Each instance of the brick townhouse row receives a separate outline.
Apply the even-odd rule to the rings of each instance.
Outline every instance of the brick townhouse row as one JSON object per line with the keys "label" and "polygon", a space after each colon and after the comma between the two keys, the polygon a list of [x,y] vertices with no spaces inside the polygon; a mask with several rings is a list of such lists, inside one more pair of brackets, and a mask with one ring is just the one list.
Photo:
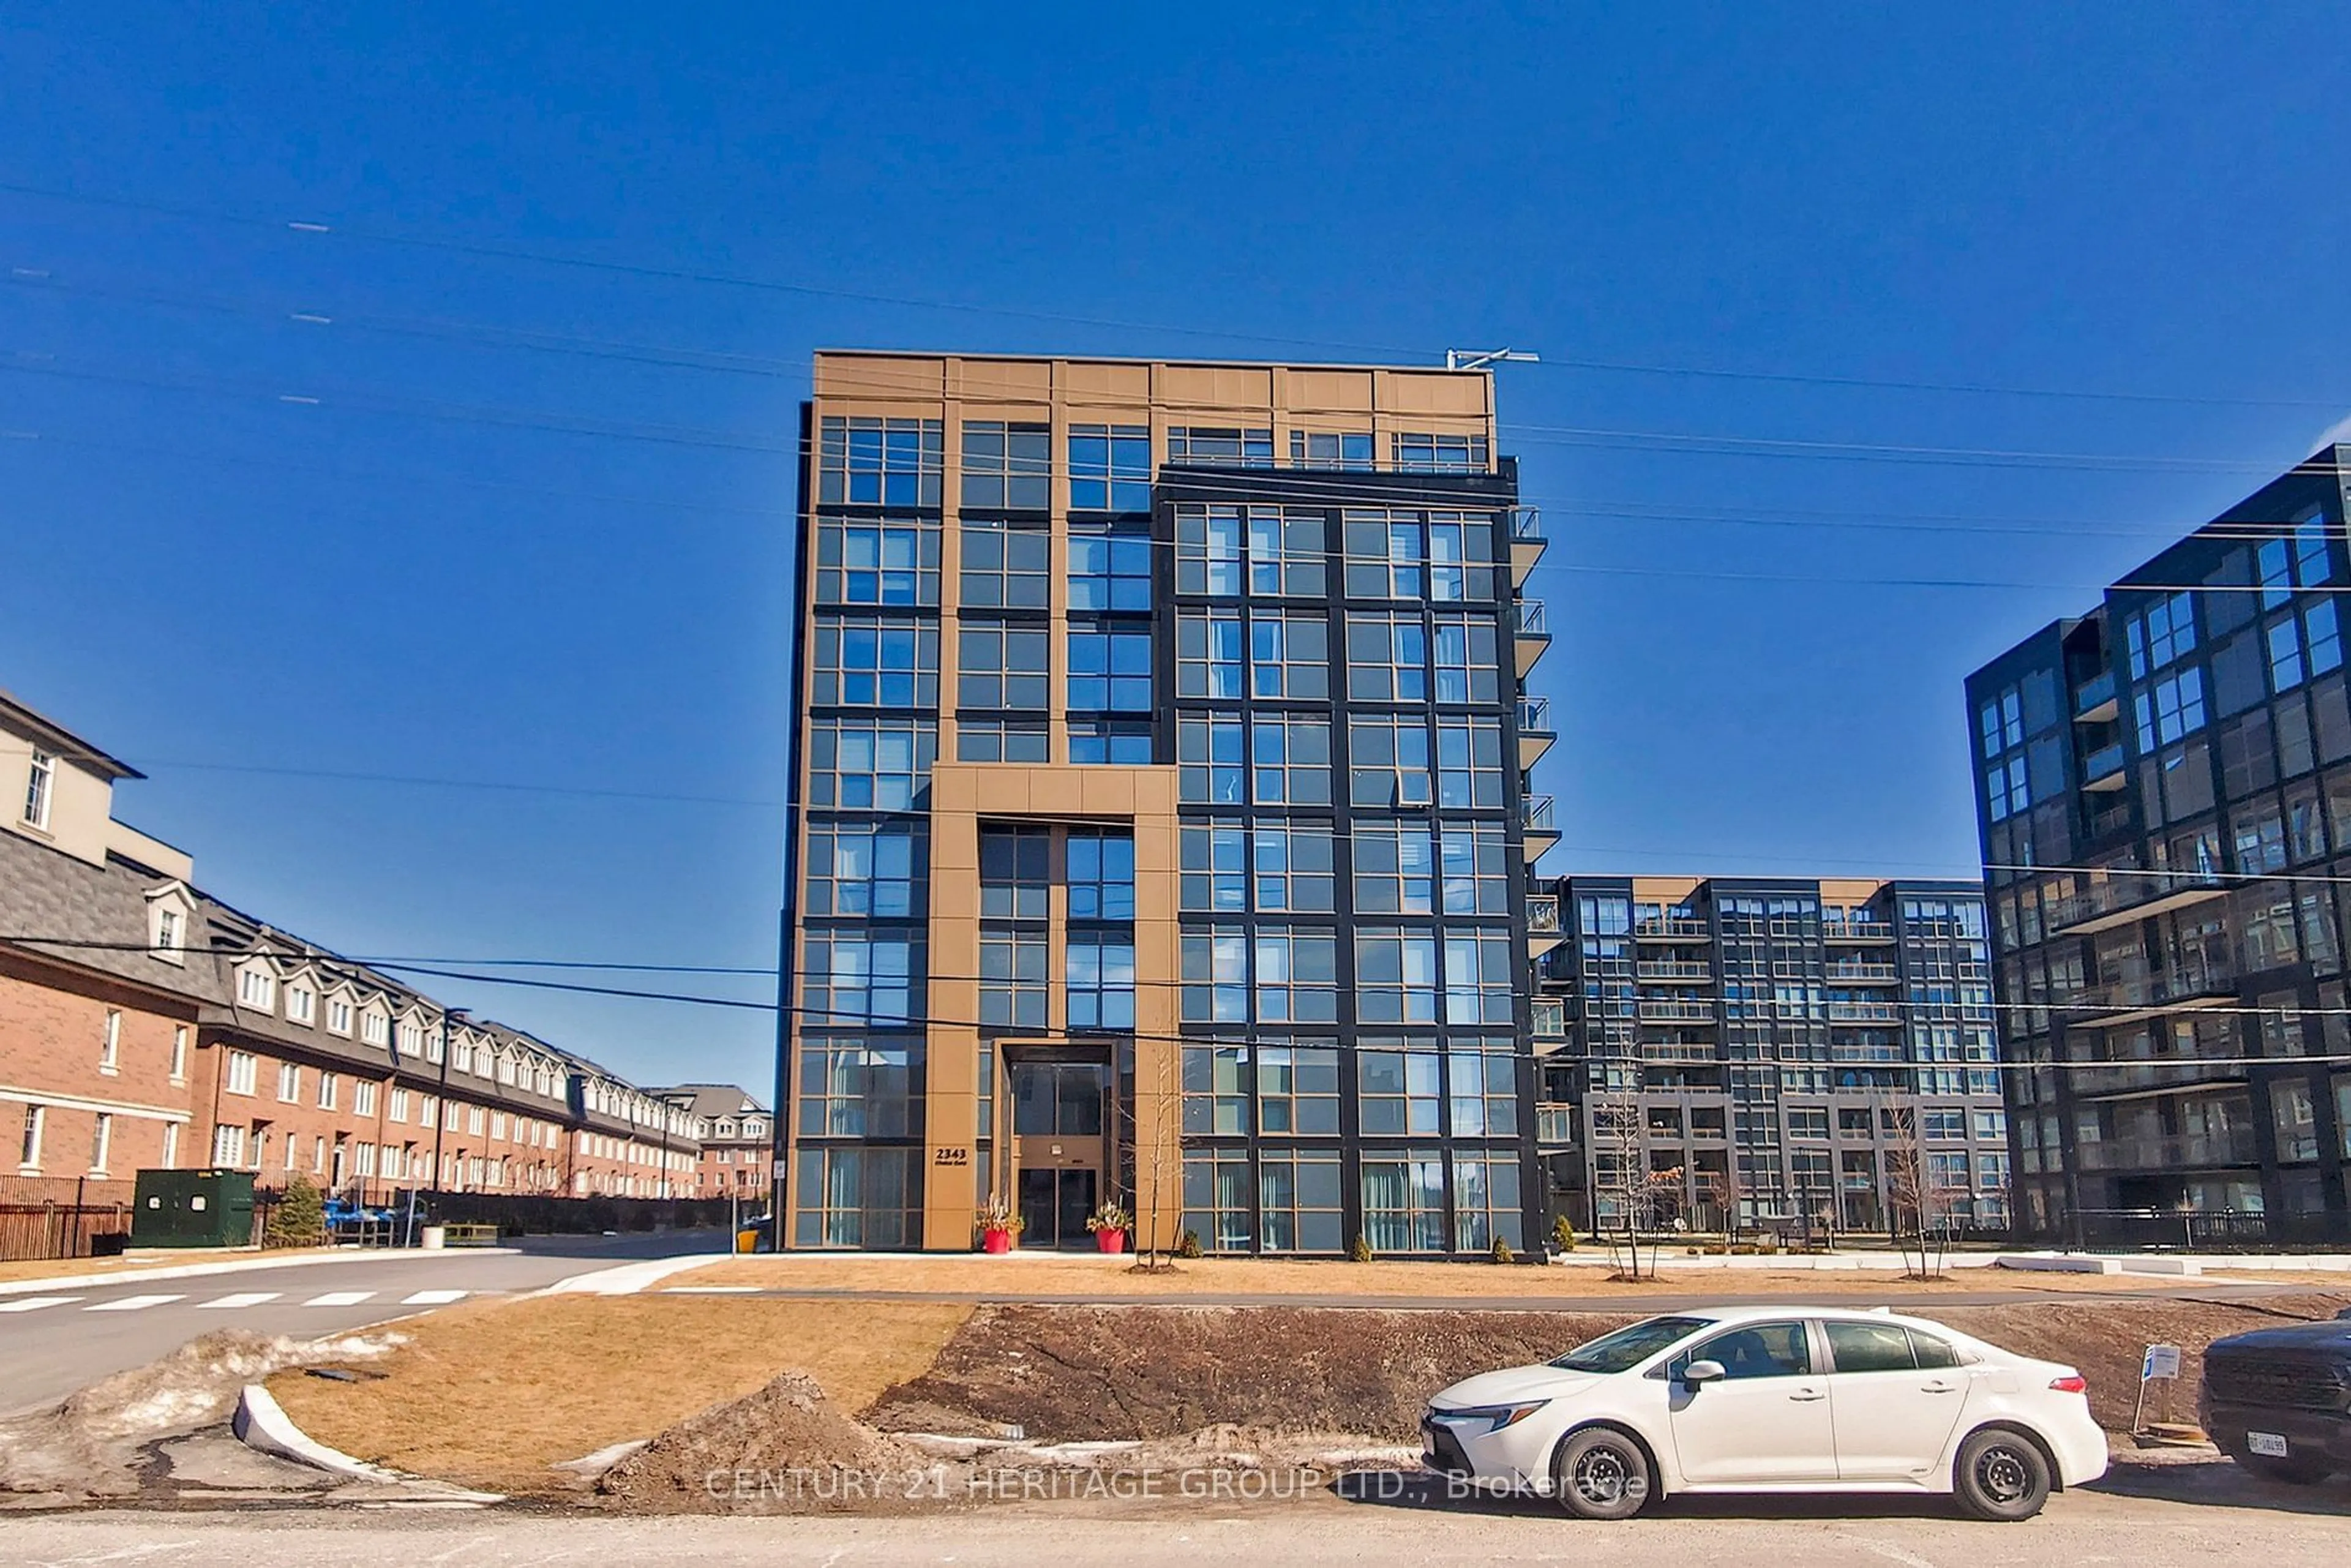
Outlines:
{"label": "brick townhouse row", "polygon": [[525,1032],[449,1008],[383,974],[277,929],[201,891],[189,855],[113,819],[112,787],[137,772],[0,692],[0,1182],[16,1197],[118,1196],[139,1168],[221,1166],[252,1169],[266,1187],[300,1173],[340,1193],[376,1199],[402,1187],[565,1196],[691,1197],[702,1161],[695,1111]]}
{"label": "brick townhouse row", "polygon": [[773,1179],[774,1118],[768,1108],[745,1090],[729,1084],[690,1083],[648,1091],[689,1111],[695,1120],[695,1134],[701,1150],[690,1196],[701,1198],[737,1198],[764,1204]]}

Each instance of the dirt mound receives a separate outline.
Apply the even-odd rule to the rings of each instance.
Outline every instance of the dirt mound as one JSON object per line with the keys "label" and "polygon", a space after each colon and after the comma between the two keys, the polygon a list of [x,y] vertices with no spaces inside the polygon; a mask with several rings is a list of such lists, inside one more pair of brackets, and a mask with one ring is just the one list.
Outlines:
{"label": "dirt mound", "polygon": [[2179,1419],[2193,1421],[2200,1382],[2200,1352],[2214,1339],[2285,1322],[2330,1318],[2351,1302],[2351,1295],[2317,1294],[2267,1297],[2243,1303],[2188,1300],[2080,1300],[2058,1297],[2041,1303],[1992,1307],[1917,1307],[1911,1311],[2022,1354],[2072,1364],[2088,1380],[2093,1415],[2112,1432],[2129,1430],[2144,1350],[2150,1344],[2168,1343],[2181,1348],[2181,1375],[2174,1384],[2149,1385],[2148,1416],[2158,1416],[2168,1396],[2169,1411]]}
{"label": "dirt mound", "polygon": [[671,1427],[605,1472],[595,1484],[598,1495],[633,1512],[870,1513],[917,1511],[943,1501],[923,1479],[935,1468],[932,1458],[834,1410],[818,1383],[801,1373],[788,1371],[754,1394],[710,1408]]}
{"label": "dirt mound", "polygon": [[108,1377],[76,1393],[54,1409],[0,1423],[0,1491],[61,1494],[70,1498],[122,1497],[140,1490],[138,1469],[141,1448],[156,1440],[227,1421],[242,1387],[287,1367],[374,1358],[401,1342],[398,1334],[354,1335],[311,1342],[227,1330],[203,1335],[158,1361]]}
{"label": "dirt mound", "polygon": [[938,1431],[943,1411],[985,1426],[1017,1424],[1031,1440],[1160,1439],[1227,1424],[1265,1430],[1361,1433],[1399,1442],[1412,1438],[1427,1393],[1475,1372],[1543,1360],[1638,1314],[1345,1310],[1275,1307],[1041,1306],[981,1306],[950,1341],[927,1374],[885,1392],[868,1418],[886,1431]]}
{"label": "dirt mound", "polygon": [[[883,1430],[980,1434],[1005,1424],[1020,1426],[1029,1440],[1164,1439],[1227,1424],[1264,1431],[1357,1433],[1385,1442],[1411,1441],[1426,1396],[1469,1374],[1545,1359],[1641,1313],[1337,1310],[1270,1306],[1226,1308],[982,1306],[952,1338],[926,1375],[885,1392],[867,1418]],[[2163,1342],[2183,1348],[2183,1376],[2170,1391],[2172,1411],[2192,1419],[2199,1352],[2214,1338],[2283,1320],[2331,1317],[2351,1296],[2265,1297],[2260,1303],[2066,1298],[2009,1307],[1915,1306],[1917,1313],[2020,1353],[2076,1365],[2090,1381],[2093,1413],[2112,1430],[2128,1428],[2144,1346]]]}

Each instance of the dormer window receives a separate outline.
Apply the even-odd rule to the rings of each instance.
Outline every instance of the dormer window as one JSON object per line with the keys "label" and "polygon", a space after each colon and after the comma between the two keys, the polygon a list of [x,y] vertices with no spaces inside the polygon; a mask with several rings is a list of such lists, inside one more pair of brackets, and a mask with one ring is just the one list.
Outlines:
{"label": "dormer window", "polygon": [[316,1010],[316,991],[309,986],[299,981],[288,984],[286,996],[286,1013],[288,1019],[298,1024],[309,1025],[315,1021]]}
{"label": "dormer window", "polygon": [[24,822],[38,831],[48,831],[57,758],[50,753],[36,748],[31,755],[31,764],[23,814]]}
{"label": "dormer window", "polygon": [[388,1041],[390,1025],[388,1016],[381,1011],[371,1009],[361,1015],[362,1042],[369,1045],[381,1046]]}
{"label": "dormer window", "polygon": [[163,884],[146,894],[149,915],[151,953],[155,958],[177,966],[183,965],[193,909],[183,888],[176,884]]}
{"label": "dormer window", "polygon": [[238,1000],[240,1005],[265,1010],[275,1010],[277,985],[276,977],[265,968],[249,967],[240,971],[238,980]]}
{"label": "dormer window", "polygon": [[353,1009],[350,1000],[346,997],[337,996],[329,998],[328,1005],[328,1027],[330,1032],[346,1038],[351,1034]]}

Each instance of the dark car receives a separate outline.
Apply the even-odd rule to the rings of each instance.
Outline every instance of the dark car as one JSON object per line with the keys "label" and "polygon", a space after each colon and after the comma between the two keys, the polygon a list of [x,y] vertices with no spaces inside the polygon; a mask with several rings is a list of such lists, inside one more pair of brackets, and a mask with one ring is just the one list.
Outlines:
{"label": "dark car", "polygon": [[2214,1341],[2203,1354],[2199,1421],[2211,1440],[2242,1467],[2259,1475],[2295,1484],[2315,1484],[2338,1472],[2351,1472],[2351,1310],[2330,1321],[2260,1329]]}

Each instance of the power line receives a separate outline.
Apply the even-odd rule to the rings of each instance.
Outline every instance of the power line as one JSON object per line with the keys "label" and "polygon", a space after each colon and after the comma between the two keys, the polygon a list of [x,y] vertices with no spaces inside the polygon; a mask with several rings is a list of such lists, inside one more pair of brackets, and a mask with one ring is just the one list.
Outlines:
{"label": "power line", "polygon": [[[480,973],[477,967],[532,967],[663,973],[722,974],[772,977],[773,968],[661,965],[578,960],[398,958],[339,955],[318,956],[319,962],[483,983],[624,998],[684,1002],[774,1011],[778,1004],[766,1000],[756,1001]],[[856,1011],[830,1005],[796,1004],[782,1009],[835,1026],[904,1031],[931,1025],[1021,1033],[1027,1027],[885,1011]],[[1948,1016],[1973,1009],[1986,1012],[2033,1010],[2094,1014],[2145,1011],[2142,1004],[2066,1001],[2021,1002],[1940,1002],[1890,998],[1860,1004],[1944,1015],[1944,1022],[1991,1024],[1993,1019]],[[1129,1038],[1202,1045],[1262,1043],[1288,1046],[1319,1044],[1319,1036],[1285,1034],[1270,1040],[1238,1035],[1222,1023],[1202,1020],[1198,1030],[1176,1035],[1121,1029],[1075,1032],[1081,1038]],[[2199,1015],[2298,1019],[2351,1016],[2351,1007],[2223,1004],[2186,1009]],[[22,935],[0,936],[0,942],[64,949],[152,952],[152,945],[110,943]],[[1832,1063],[1855,1067],[2018,1068],[2044,1064],[2028,1061],[2005,1063],[1963,1061],[1905,1061]],[[1747,1021],[1793,1025],[1842,1024],[1855,1028],[1901,1021],[1894,1019],[1831,1019],[1816,1017],[1775,1017]],[[308,957],[257,949],[249,951],[214,950],[210,956],[235,961],[254,956]],[[991,977],[925,972],[922,982],[987,983]],[[1203,982],[1137,978],[1131,986],[1176,988]],[[2301,1056],[2250,1059],[2256,1064],[2273,1065],[2332,1059]],[[1358,1029],[1416,1028],[1412,1022],[1363,1024]],[[1454,1023],[1446,1027],[1475,1034],[1487,1026]],[[2183,1064],[2209,1063],[2214,1058],[2179,1058]],[[2168,1059],[2125,1058],[2118,1064]],[[1701,1024],[1716,1020],[1645,1020]],[[451,965],[476,966],[473,970],[454,969]],[[1043,1030],[1045,1033],[1071,1034],[1070,1030]],[[1437,1019],[1419,1020],[1434,1028]]]}
{"label": "power line", "polygon": [[[2178,539],[2191,532],[2208,538],[2261,541],[2294,526],[2294,518],[2236,519],[2201,525],[2168,522],[2135,528],[2085,528],[2074,519],[2022,516],[1850,511],[1787,508],[1668,507],[1655,504],[1603,499],[1573,500],[1521,492],[1518,505],[1548,517],[1605,518],[1626,522],[1855,530],[1864,533],[1923,533],[2069,538]],[[759,507],[654,495],[581,491],[450,473],[444,468],[403,472],[345,468],[271,457],[62,435],[33,429],[0,429],[0,442],[14,442],[30,449],[55,447],[141,455],[173,460],[266,468],[372,486],[413,486],[420,481],[635,508],[656,507],[700,511],[789,523],[799,514],[790,507]],[[1404,498],[1372,490],[1364,493],[1378,503]],[[1534,569],[1548,573],[1560,564],[1545,560]],[[1414,490],[1411,497],[1425,502],[1425,492]]]}
{"label": "power line", "polygon": [[[1095,317],[916,296],[893,295],[653,264],[605,260],[511,246],[444,239],[308,220],[269,219],[188,204],[65,191],[22,182],[0,183],[0,192],[69,204],[158,214],[185,220],[226,224],[283,235],[291,233],[646,278],[1091,327],[1389,355],[1415,355],[1441,362],[1444,350],[1423,347],[1272,335]],[[2033,399],[2074,399],[2130,403],[2342,410],[2351,399],[2298,399],[2123,392],[1805,372],[1768,371],[1548,354],[1539,364],[1549,370]]]}
{"label": "power line", "polygon": [[[1829,576],[1817,573],[1777,573],[1621,566],[1546,559],[1532,570],[1556,574],[1781,584],[1830,588],[1893,588],[1949,591],[2112,592],[2116,584],[1963,578]],[[1291,497],[1243,503],[1206,503],[1276,509],[1284,505],[1357,505],[1398,509],[1407,505],[1422,512],[1480,514],[1492,510],[1531,509],[1491,507],[1468,497],[1451,506],[1422,490],[1402,486],[1384,496],[1374,486],[1330,491],[1319,496],[1305,488]],[[1414,567],[1505,567],[1505,562],[1398,561],[1388,556],[1358,556],[1325,549],[1290,549],[1263,558],[1264,564],[1314,560]],[[499,419],[490,423],[591,435],[608,435],[689,445],[729,445],[684,435]],[[2264,585],[2194,582],[2131,582],[2128,591],[2202,594],[2268,592]],[[455,412],[379,408],[366,412],[415,413],[418,418],[464,420],[470,416]],[[2298,592],[2331,595],[2351,593],[2351,585],[2313,584],[2299,588]],[[1164,549],[1184,549],[1179,541],[1136,538],[1135,542]],[[918,519],[878,517],[849,520],[853,525]],[[1238,567],[1244,557],[1204,557],[1200,559]],[[732,449],[782,455],[781,448],[744,446]],[[26,368],[0,364],[0,371]],[[0,441],[15,433],[0,432]]]}
{"label": "power line", "polygon": [[470,789],[662,803],[678,803],[762,808],[778,808],[784,802],[771,798],[728,797],[552,785],[481,779],[458,779],[272,766],[161,759],[143,761],[141,770],[151,768],[266,775],[349,782],[380,783],[416,787]]}
{"label": "power line", "polygon": [[323,236],[485,259],[508,260],[659,281],[676,282],[789,295],[1126,330],[1387,354],[1425,352],[1391,345],[1357,344],[1137,321],[858,290],[656,264],[597,259],[504,245],[435,238],[317,221],[260,218],[200,207],[70,193],[22,183],[0,182],[0,192],[82,204],[152,213],[192,220],[224,223],[277,233]]}
{"label": "power line", "polygon": [[[2127,472],[2246,473],[2278,475],[2274,463],[2155,455],[2093,454],[1771,438],[1726,434],[1573,426],[1497,424],[1497,431],[1523,443],[1713,455],[1753,456]],[[362,391],[332,390],[323,393],[296,392],[275,388],[31,362],[45,356],[17,349],[0,370],[183,392],[211,392],[263,400],[324,402],[328,398],[363,411],[678,444],[718,449],[791,454],[798,444],[778,445],[742,433],[646,424],[632,425],[535,411],[404,401]],[[2332,460],[2303,460],[2284,474],[2335,472]]]}

